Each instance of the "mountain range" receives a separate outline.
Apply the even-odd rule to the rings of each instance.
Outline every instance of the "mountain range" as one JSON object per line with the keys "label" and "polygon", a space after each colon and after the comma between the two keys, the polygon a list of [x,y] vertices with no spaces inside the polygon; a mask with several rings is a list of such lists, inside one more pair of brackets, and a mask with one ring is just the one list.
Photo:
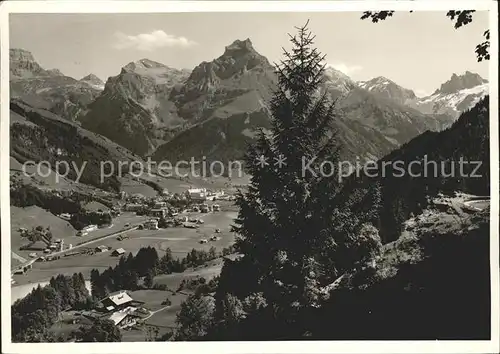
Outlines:
{"label": "mountain range", "polygon": [[410,106],[426,114],[443,114],[448,115],[455,119],[463,112],[473,107],[478,101],[488,93],[489,88],[488,81],[477,74],[467,71],[462,75],[455,74],[431,95],[423,97],[417,97],[413,90],[407,89],[384,77],[378,77],[368,81],[357,82],[359,86],[380,96],[394,100],[401,104]]}
{"label": "mountain range", "polygon": [[[210,159],[239,159],[259,128],[268,128],[270,123],[268,103],[276,86],[277,79],[274,67],[267,58],[256,51],[250,39],[236,41],[225,47],[223,53],[214,60],[202,62],[192,70],[176,69],[145,58],[125,65],[118,75],[108,78],[105,84],[96,76],[91,74],[79,80],[66,76],[59,71],[43,69],[35,60],[30,52],[20,49],[10,49],[11,97],[21,100],[33,107],[42,108],[81,125],[85,129],[104,136],[139,155],[171,160],[205,156]],[[463,75],[454,75],[430,96],[419,99],[412,90],[404,88],[383,76],[357,83],[336,68],[326,67],[321,91],[337,102],[335,128],[344,147],[343,156],[349,159],[359,156],[365,159],[378,159],[426,130],[438,131],[451,124],[461,112],[470,108],[488,92],[488,81],[468,71]]]}
{"label": "mountain range", "polygon": [[68,120],[77,121],[87,112],[87,106],[99,96],[102,90],[102,82],[95,75],[91,75],[79,80],[66,76],[57,69],[47,70],[43,69],[35,60],[32,54],[26,50],[18,49],[10,49],[10,97],[19,99],[35,107],[48,110]]}

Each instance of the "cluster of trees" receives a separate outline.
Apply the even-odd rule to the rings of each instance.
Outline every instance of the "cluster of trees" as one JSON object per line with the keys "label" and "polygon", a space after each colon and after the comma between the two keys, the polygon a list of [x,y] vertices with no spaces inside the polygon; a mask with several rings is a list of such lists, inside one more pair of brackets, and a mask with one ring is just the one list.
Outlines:
{"label": "cluster of trees", "polygon": [[317,326],[313,331],[315,339],[372,340],[418,340],[427,339],[458,340],[488,340],[490,336],[491,313],[490,302],[489,216],[486,212],[482,220],[476,223],[474,228],[457,231],[439,232],[430,229],[418,239],[414,248],[426,256],[421,262],[407,260],[399,264],[397,274],[383,278],[372,284],[365,279],[370,276],[368,269],[351,275],[345,285],[336,290],[334,294],[315,315]]}
{"label": "cluster of trees", "polygon": [[76,213],[71,216],[70,222],[76,230],[80,230],[88,225],[94,225],[101,226],[110,225],[112,222],[112,217],[110,213],[89,212],[82,209],[80,212]]}
{"label": "cluster of trees", "polygon": [[69,277],[62,275],[51,278],[49,285],[43,287],[39,286],[25,297],[16,301],[11,307],[12,323],[12,342],[35,342],[54,341],[53,335],[49,332],[50,328],[59,318],[60,313],[65,310],[72,308],[81,309],[87,309],[92,308],[94,304],[86,287],[84,278],[82,273],[76,273]]}
{"label": "cluster of trees", "polygon": [[[57,193],[40,189],[32,185],[26,184],[16,184],[10,189],[11,204],[18,207],[38,206],[50,212],[55,215],[66,213],[73,214],[70,222],[77,230],[81,229],[85,226],[90,224],[101,225],[111,224],[112,220],[110,215],[86,211],[82,206],[95,198],[88,195],[77,193],[73,193],[64,197]],[[99,199],[100,202],[106,202],[105,200]]]}
{"label": "cluster of trees", "polygon": [[130,253],[126,256],[121,257],[118,264],[114,268],[110,267],[101,273],[96,269],[91,270],[91,282],[92,296],[99,300],[112,292],[124,289],[131,290],[135,290],[139,288],[139,279],[143,278],[146,286],[152,286],[152,280],[157,270],[157,266],[159,259],[156,249],[153,247],[147,247],[139,250],[135,257]]}
{"label": "cluster of trees", "polygon": [[82,208],[80,203],[89,200],[84,196],[77,194],[70,198],[60,196],[52,192],[43,190],[28,184],[19,184],[21,185],[16,185],[10,190],[11,205],[19,207],[38,206],[56,215],[63,213],[76,213],[80,212]]}
{"label": "cluster of trees", "polygon": [[203,277],[198,277],[191,279],[183,279],[179,285],[177,291],[188,290],[195,291],[195,293],[199,295],[204,294],[208,294],[216,291],[218,283],[218,276],[208,281]]}
{"label": "cluster of trees", "polygon": [[53,237],[52,233],[49,226],[48,225],[45,229],[40,225],[36,227],[21,233],[21,237],[23,237],[29,240],[30,244],[25,246],[25,248],[29,248],[35,243],[39,241],[45,242],[44,243],[48,246],[50,245]]}
{"label": "cluster of trees", "polygon": [[105,319],[97,319],[93,321],[92,326],[81,326],[79,330],[74,333],[76,340],[80,342],[121,342],[122,338],[122,335],[118,327],[111,320]]}
{"label": "cluster of trees", "polygon": [[183,273],[186,269],[199,266],[222,255],[234,250],[234,246],[224,249],[222,253],[217,252],[214,246],[208,251],[192,249],[183,259],[174,258],[169,247],[163,256],[159,257],[157,250],[153,247],[149,247],[141,248],[135,256],[130,253],[126,256],[121,257],[118,264],[114,268],[110,267],[101,273],[96,269],[91,270],[91,278],[92,294],[96,299],[100,299],[112,292],[124,289],[131,290],[135,290],[140,288],[140,281],[142,278],[142,285],[147,288],[154,288],[154,277],[159,274]]}

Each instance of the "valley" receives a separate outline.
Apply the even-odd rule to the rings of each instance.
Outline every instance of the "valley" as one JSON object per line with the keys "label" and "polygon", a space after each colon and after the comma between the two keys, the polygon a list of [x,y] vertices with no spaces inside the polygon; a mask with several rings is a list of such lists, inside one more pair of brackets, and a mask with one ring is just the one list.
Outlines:
{"label": "valley", "polygon": [[[112,62],[116,74],[103,80],[91,72],[77,79],[40,65],[32,52],[22,48],[10,48],[10,243],[12,338],[14,342],[100,342],[260,340],[458,339],[484,339],[490,328],[486,298],[489,288],[490,167],[489,81],[470,71],[454,73],[430,95],[422,96],[382,75],[363,81],[353,79],[355,70],[340,71],[315,51],[307,26],[297,28],[298,37],[291,36],[292,52],[284,52],[284,61],[275,65],[245,36],[200,54],[187,38],[176,39],[203,59],[189,69],[173,67],[162,61],[155,48],[141,49]],[[341,180],[324,173],[325,162],[348,162],[350,174]],[[311,160],[319,175],[305,174],[301,159]],[[174,51],[174,38],[165,34],[168,50]],[[164,163],[173,165],[168,176],[159,165]],[[405,166],[401,176],[395,166],[400,162]],[[462,286],[464,277],[470,280],[471,287]],[[463,169],[456,161],[472,162]],[[188,161],[204,162],[194,167]],[[122,42],[133,38],[122,34]]]}

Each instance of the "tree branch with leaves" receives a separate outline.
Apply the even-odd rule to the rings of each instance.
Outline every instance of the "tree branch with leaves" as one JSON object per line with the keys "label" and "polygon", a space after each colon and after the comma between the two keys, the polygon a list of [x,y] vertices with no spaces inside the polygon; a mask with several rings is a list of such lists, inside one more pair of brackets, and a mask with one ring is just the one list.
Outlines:
{"label": "tree branch with leaves", "polygon": [[[454,24],[455,29],[458,29],[462,27],[467,25],[473,21],[473,14],[477,11],[473,10],[449,10],[446,14]],[[477,57],[477,61],[479,62],[490,59],[489,49],[490,45],[490,31],[486,30],[483,34],[485,41],[481,43],[476,46],[475,51]],[[390,17],[393,17],[395,11],[365,11],[361,17],[362,20],[366,19],[370,19],[374,23],[385,20]]]}

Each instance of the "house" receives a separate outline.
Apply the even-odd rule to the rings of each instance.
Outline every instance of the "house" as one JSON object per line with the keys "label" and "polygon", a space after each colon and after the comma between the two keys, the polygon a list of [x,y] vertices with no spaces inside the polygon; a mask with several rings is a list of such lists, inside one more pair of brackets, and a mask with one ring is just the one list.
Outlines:
{"label": "house", "polygon": [[156,209],[160,209],[165,208],[167,207],[167,203],[165,202],[157,202],[155,203],[153,208]]}
{"label": "house", "polygon": [[85,226],[82,230],[82,231],[87,233],[92,232],[98,230],[98,226],[96,225],[89,225]]}
{"label": "house", "polygon": [[201,212],[204,213],[208,213],[210,210],[210,208],[207,204],[203,204],[200,209]]}
{"label": "house", "polygon": [[142,204],[133,203],[129,203],[125,205],[124,208],[126,211],[135,212],[143,210],[145,206]]}
{"label": "house", "polygon": [[107,246],[103,245],[101,245],[95,248],[96,253],[97,252],[107,252],[109,250]]}
{"label": "house", "polygon": [[84,236],[88,235],[88,232],[81,230],[79,230],[76,235],[77,236],[83,237]]}
{"label": "house", "polygon": [[145,229],[154,230],[158,230],[158,220],[154,219],[150,219],[144,223],[144,227]]}
{"label": "house", "polygon": [[130,294],[123,290],[111,293],[105,298],[100,301],[103,306],[108,312],[121,310],[127,307],[135,301],[128,295]]}
{"label": "house", "polygon": [[167,216],[168,210],[165,208],[161,208],[159,209],[151,209],[150,211],[150,215],[154,217],[163,218]]}
{"label": "house", "polygon": [[207,196],[207,192],[205,188],[196,188],[192,189],[188,189],[187,191],[187,195],[191,200],[204,201],[206,200]]}
{"label": "house", "polygon": [[61,219],[69,221],[71,219],[71,215],[67,213],[63,213],[58,216],[61,218]]}
{"label": "house", "polygon": [[128,307],[120,311],[114,312],[108,319],[114,322],[114,324],[118,327],[122,329],[133,325],[137,323],[137,319],[141,317],[135,314],[137,308],[133,307]]}
{"label": "house", "polygon": [[115,249],[112,253],[112,256],[120,256],[125,254],[125,250],[122,248],[117,248],[119,249]]}
{"label": "house", "polygon": [[189,220],[188,216],[179,216],[175,218],[174,221],[181,222],[181,223],[185,222],[188,222]]}

